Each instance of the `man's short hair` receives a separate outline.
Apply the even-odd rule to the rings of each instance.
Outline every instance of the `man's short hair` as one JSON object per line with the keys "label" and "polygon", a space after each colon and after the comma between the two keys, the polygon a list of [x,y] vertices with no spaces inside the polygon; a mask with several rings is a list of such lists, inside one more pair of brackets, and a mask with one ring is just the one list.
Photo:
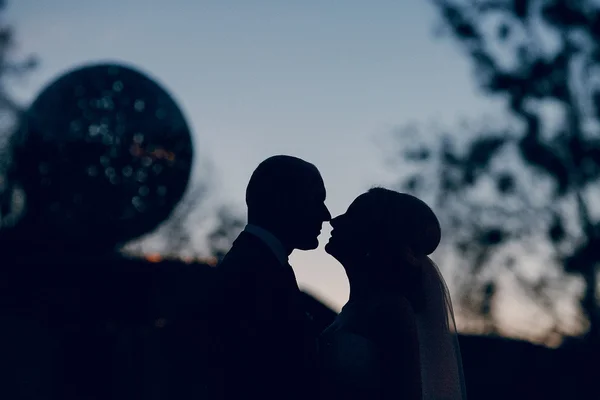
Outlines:
{"label": "man's short hair", "polygon": [[268,158],[259,164],[252,174],[246,190],[246,203],[249,209],[259,210],[269,207],[277,201],[292,198],[300,191],[304,190],[307,182],[309,182],[318,171],[314,165],[296,157],[285,155],[277,155]]}

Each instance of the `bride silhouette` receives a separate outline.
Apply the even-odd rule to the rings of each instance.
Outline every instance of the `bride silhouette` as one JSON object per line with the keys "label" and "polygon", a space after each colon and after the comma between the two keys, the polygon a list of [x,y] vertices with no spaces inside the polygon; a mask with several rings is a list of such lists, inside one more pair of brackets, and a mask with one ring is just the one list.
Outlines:
{"label": "bride silhouette", "polygon": [[425,203],[413,196],[382,188],[374,188],[361,195],[353,202],[345,213],[333,219],[331,237],[325,249],[343,265],[350,283],[350,298],[332,325],[325,330],[320,337],[323,398],[334,399],[400,399],[423,400],[466,399],[461,360],[450,297],[441,274],[429,257],[441,241],[441,229],[435,214]]}

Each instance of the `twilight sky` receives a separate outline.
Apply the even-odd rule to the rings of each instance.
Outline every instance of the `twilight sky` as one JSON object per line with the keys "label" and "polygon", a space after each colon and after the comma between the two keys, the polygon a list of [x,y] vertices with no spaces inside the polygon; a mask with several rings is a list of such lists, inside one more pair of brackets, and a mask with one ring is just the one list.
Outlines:
{"label": "twilight sky", "polygon": [[[9,0],[8,18],[15,26],[19,50],[39,55],[41,66],[14,89],[18,98],[27,104],[44,84],[71,67],[92,61],[124,61],[151,75],[175,95],[191,123],[197,148],[212,158],[218,174],[219,190],[226,199],[242,209],[246,184],[252,171],[260,161],[273,154],[292,154],[313,162],[321,171],[328,189],[327,203],[333,215],[341,214],[355,197],[371,185],[388,183],[393,176],[384,166],[384,150],[375,143],[396,127],[415,122],[426,123],[433,120],[451,124],[462,117],[476,117],[487,111],[494,112],[498,106],[478,93],[472,81],[468,62],[453,41],[435,39],[433,33],[437,18],[434,8],[425,0],[381,0],[372,3],[355,0],[312,0],[300,1],[248,0],[209,1],[205,0],[174,0],[168,1],[126,0],[85,1],[77,0]],[[344,303],[348,294],[347,282],[340,265],[323,251],[330,229],[326,224],[320,239],[322,245],[313,252],[295,252],[291,258],[300,284],[312,290],[337,308]],[[524,316],[508,318],[518,325]]]}

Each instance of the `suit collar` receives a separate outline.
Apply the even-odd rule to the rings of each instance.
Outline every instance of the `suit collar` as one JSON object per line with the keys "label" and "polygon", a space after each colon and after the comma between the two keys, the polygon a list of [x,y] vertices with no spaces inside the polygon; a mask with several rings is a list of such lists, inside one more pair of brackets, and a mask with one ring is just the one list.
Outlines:
{"label": "suit collar", "polygon": [[251,224],[247,224],[244,231],[249,233],[258,238],[268,247],[275,256],[280,264],[285,266],[288,265],[288,256],[282,243],[277,237],[267,230],[263,228],[256,225]]}

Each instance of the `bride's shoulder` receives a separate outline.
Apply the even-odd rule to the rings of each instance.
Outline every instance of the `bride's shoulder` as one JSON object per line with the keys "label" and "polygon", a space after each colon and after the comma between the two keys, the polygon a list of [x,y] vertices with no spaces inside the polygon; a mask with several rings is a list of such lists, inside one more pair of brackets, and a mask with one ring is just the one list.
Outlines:
{"label": "bride's shoulder", "polygon": [[415,314],[409,301],[402,297],[390,297],[373,305],[370,315],[370,324],[373,329],[380,332],[385,332],[384,336],[390,335],[394,336],[416,330]]}
{"label": "bride's shoulder", "polygon": [[372,314],[376,317],[396,318],[414,316],[414,311],[410,302],[404,296],[386,296],[388,297],[383,297],[378,301],[373,303],[372,308]]}

